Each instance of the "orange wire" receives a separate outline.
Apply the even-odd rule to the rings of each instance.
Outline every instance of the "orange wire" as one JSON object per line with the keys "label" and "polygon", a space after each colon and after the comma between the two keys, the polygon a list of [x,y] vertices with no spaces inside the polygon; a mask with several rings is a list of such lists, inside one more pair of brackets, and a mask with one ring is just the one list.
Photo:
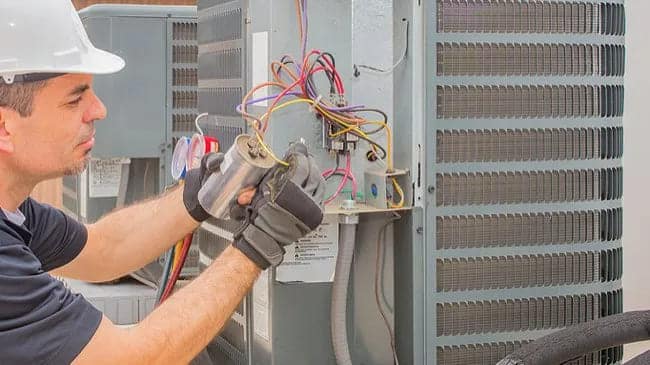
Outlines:
{"label": "orange wire", "polygon": [[247,102],[254,93],[261,88],[266,87],[276,86],[283,89],[286,88],[282,84],[275,82],[266,82],[256,86],[249,91],[242,100],[241,113],[243,118],[247,120],[250,124],[251,123],[254,129],[259,131],[260,129],[259,123],[260,123],[259,119],[252,115],[247,113],[246,108]]}
{"label": "orange wire", "polygon": [[300,38],[301,44],[303,39],[302,19],[302,12],[301,7],[300,0],[295,0],[297,15],[298,26],[300,33]]}

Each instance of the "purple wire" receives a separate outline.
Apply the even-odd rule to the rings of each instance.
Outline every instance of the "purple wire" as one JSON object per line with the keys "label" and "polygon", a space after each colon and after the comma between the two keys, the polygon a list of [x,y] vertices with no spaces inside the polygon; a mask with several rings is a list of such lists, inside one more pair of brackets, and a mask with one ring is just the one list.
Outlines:
{"label": "purple wire", "polygon": [[308,18],[306,13],[307,11],[307,0],[302,0],[302,14],[303,34],[302,55],[302,59],[304,60],[306,53],[307,38],[308,30]]}
{"label": "purple wire", "polygon": [[[365,108],[365,105],[357,105],[341,107],[329,107],[319,102],[318,104],[322,107],[330,111],[343,112],[351,112],[361,108]],[[280,94],[273,95],[250,100],[245,104],[248,106],[261,102],[270,100],[275,98]],[[284,95],[287,96],[299,96],[302,94],[298,92],[289,92]],[[241,113],[242,104],[238,104],[235,110],[239,113]]]}
{"label": "purple wire", "polygon": [[[260,102],[267,101],[273,99],[274,99],[280,94],[275,94],[277,95],[273,95],[259,98],[255,99],[248,100],[246,104],[247,107],[253,104],[256,104]],[[284,95],[287,96],[287,95],[298,96],[302,94],[298,92],[288,92]],[[240,104],[236,106],[236,111],[241,114],[241,110],[242,104]]]}

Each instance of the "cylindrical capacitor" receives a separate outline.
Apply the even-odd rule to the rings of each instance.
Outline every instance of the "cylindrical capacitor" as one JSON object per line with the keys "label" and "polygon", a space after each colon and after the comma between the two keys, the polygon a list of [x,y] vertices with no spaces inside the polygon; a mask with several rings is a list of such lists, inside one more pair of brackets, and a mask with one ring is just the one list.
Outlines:
{"label": "cylindrical capacitor", "polygon": [[274,165],[274,161],[268,154],[264,153],[256,139],[248,135],[239,135],[232,146],[226,153],[219,171],[212,174],[200,190],[198,196],[201,206],[214,217],[221,219],[227,219],[230,211],[230,205],[234,204],[241,190],[245,188],[257,186],[267,171]]}

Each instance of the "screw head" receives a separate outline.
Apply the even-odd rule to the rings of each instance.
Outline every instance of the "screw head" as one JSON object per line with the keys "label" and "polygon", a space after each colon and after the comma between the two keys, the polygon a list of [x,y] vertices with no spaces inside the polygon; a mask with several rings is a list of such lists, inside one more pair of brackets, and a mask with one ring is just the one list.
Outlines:
{"label": "screw head", "polygon": [[435,192],[435,186],[431,185],[430,186],[429,185],[427,189],[428,193],[430,193],[431,194]]}
{"label": "screw head", "polygon": [[423,233],[423,227],[417,227],[416,229],[416,233],[421,234]]}

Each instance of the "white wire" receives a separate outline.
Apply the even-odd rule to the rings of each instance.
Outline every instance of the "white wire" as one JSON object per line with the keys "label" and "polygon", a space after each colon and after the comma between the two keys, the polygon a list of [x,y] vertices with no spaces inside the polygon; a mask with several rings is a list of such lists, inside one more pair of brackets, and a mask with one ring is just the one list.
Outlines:
{"label": "white wire", "polygon": [[383,69],[376,67],[362,64],[360,65],[354,65],[354,76],[357,77],[362,73],[358,69],[363,69],[371,73],[382,75],[386,75],[392,73],[406,58],[408,52],[409,32],[409,24],[408,20],[403,19],[404,25],[405,36],[404,47],[404,51],[401,57],[397,62],[387,69]]}
{"label": "white wire", "polygon": [[200,126],[199,121],[201,118],[209,115],[209,113],[202,113],[198,115],[197,116],[195,119],[195,126],[199,134],[203,136],[204,134],[204,133]]}
{"label": "white wire", "polygon": [[374,291],[377,307],[385,322],[390,339],[392,353],[395,365],[399,365],[399,363],[395,347],[395,339],[394,328],[388,322],[387,316],[384,311],[381,301],[379,297],[385,298],[383,282],[381,285],[380,282],[380,277],[383,277],[384,266],[380,270],[380,254],[385,255],[385,243],[388,226],[402,217],[393,211],[392,217],[385,222],[381,227],[378,233],[378,236],[376,248],[376,257],[374,275]]}

